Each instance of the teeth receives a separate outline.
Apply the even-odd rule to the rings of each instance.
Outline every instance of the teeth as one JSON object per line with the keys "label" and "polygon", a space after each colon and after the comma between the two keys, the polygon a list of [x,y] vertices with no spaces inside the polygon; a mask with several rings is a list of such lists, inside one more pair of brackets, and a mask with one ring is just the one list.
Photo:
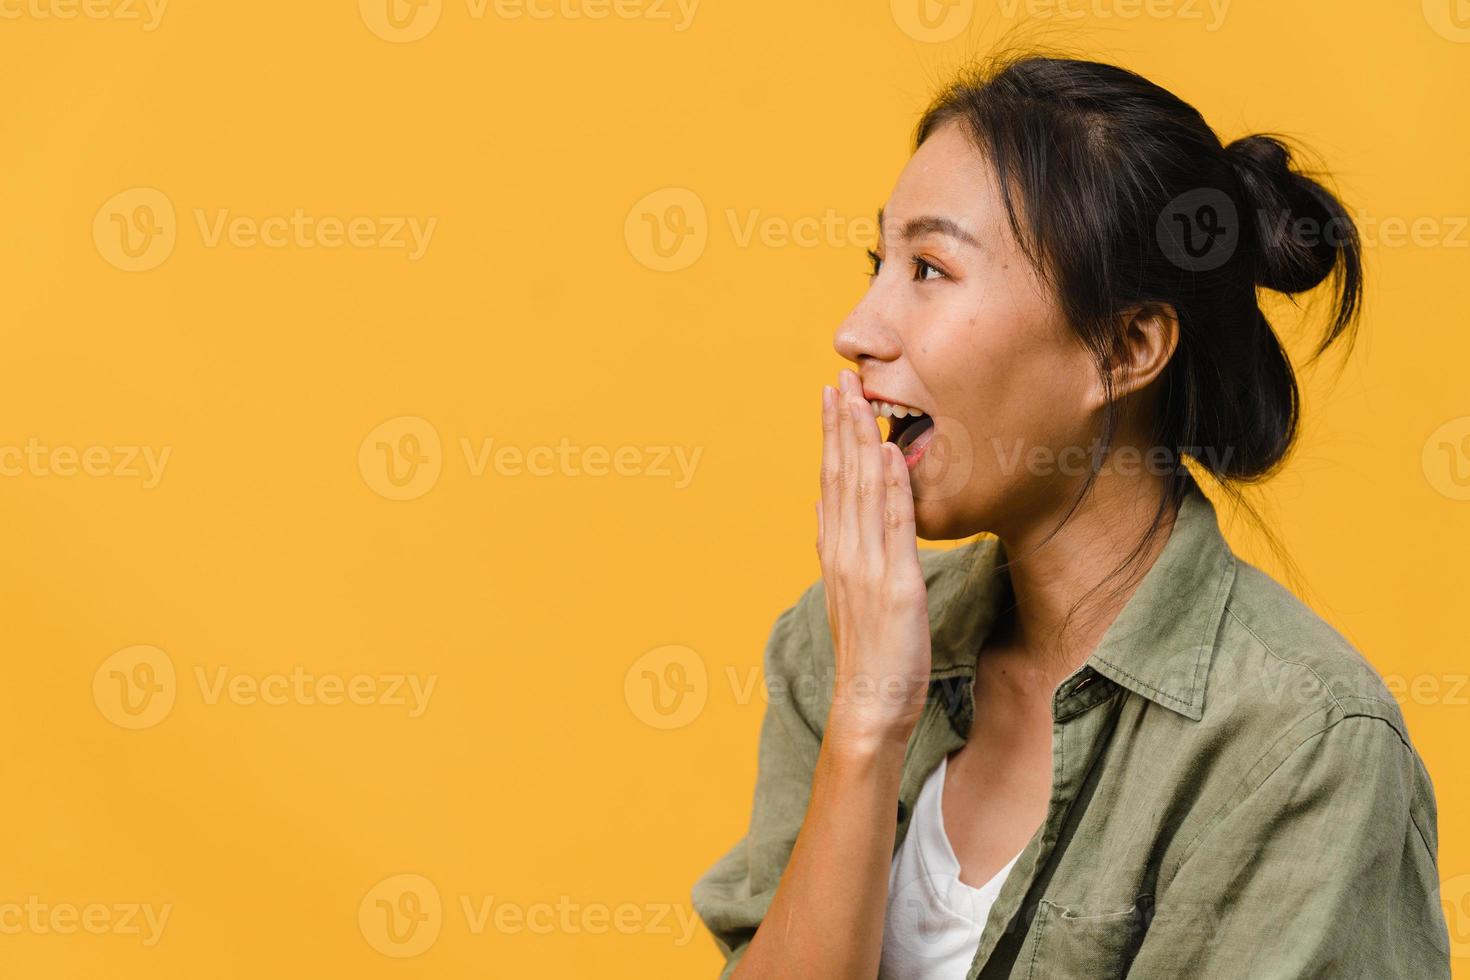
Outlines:
{"label": "teeth", "polygon": [[925,414],[921,409],[875,400],[869,400],[869,404],[873,409],[875,417],[896,418],[917,417]]}

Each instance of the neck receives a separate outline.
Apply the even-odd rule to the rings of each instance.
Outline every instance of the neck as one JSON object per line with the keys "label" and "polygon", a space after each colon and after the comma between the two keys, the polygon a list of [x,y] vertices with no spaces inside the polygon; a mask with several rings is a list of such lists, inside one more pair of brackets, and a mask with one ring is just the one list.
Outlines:
{"label": "neck", "polygon": [[[1167,483],[1164,477],[1149,474],[1125,477],[1105,470],[1098,475],[1093,490],[1058,532],[1046,539],[1065,514],[1078,487],[1069,487],[1066,498],[1031,515],[1015,527],[998,532],[1008,559],[1009,590],[992,633],[994,645],[1022,658],[1050,688],[1077,669],[1090,655],[1163,550],[1171,532],[1177,511],[1167,506],[1160,527],[1127,569],[1117,567],[1139,547],[1151,524]],[[1068,622],[1068,613],[1082,600]]]}

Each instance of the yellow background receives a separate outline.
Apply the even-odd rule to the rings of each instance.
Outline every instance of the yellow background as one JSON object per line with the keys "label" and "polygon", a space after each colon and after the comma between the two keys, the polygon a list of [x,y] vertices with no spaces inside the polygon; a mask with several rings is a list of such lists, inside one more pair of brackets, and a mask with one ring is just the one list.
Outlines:
{"label": "yellow background", "polygon": [[[1226,138],[1269,129],[1300,136],[1316,149],[1372,235],[1363,340],[1343,371],[1306,375],[1304,438],[1261,502],[1311,587],[1309,601],[1399,685],[1410,730],[1438,789],[1444,891],[1460,976],[1470,976],[1470,770],[1462,750],[1470,712],[1465,622],[1470,406],[1470,236],[1463,101],[1470,81],[1470,21],[1463,3],[1234,0],[1218,20],[1205,0],[957,3],[920,22],[914,0],[804,3],[702,0],[688,22],[670,0],[477,8],[468,0],[400,7],[397,27],[372,0],[175,0],[151,26],[140,0],[2,0],[0,25],[4,344],[0,447],[94,450],[89,474],[62,451],[0,476],[6,534],[0,902],[90,908],[104,933],[0,932],[5,977],[221,977],[714,976],[721,960],[706,931],[685,932],[690,884],[744,832],[755,771],[761,653],[774,618],[813,580],[819,389],[840,367],[831,334],[865,287],[862,224],[888,195],[922,104],[951,67],[1010,32],[1131,66],[1195,103]],[[267,246],[207,233],[221,214],[260,221],[299,212],[313,220],[368,218],[360,244]],[[225,677],[369,677],[370,704],[260,703],[210,686]],[[495,446],[626,450],[621,474],[472,465],[489,438]],[[417,888],[420,932],[402,942],[373,934],[380,898],[400,913],[404,887]],[[394,217],[437,222],[421,256],[375,244]],[[435,678],[426,711],[390,704],[390,676]],[[127,902],[171,909],[152,945],[120,920]],[[118,692],[153,665],[154,718],[128,714]],[[1239,553],[1276,573],[1261,540],[1242,523],[1226,527]],[[653,702],[650,675],[688,688],[676,714]],[[698,461],[683,484],[657,447],[677,447]],[[1277,323],[1299,357],[1320,326]],[[653,226],[690,233],[667,255],[652,250]],[[149,486],[142,449],[170,455]],[[122,253],[119,221],[132,223],[138,256]]]}

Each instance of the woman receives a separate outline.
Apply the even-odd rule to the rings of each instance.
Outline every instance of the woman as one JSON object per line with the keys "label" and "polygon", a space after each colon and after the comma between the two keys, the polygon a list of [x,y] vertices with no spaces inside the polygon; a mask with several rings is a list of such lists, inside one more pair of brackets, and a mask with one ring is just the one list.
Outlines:
{"label": "woman", "polygon": [[[935,100],[917,127],[914,152],[882,210],[870,289],[837,331],[835,348],[856,366],[823,392],[823,453],[817,541],[823,577],[777,619],[764,657],[769,698],[749,832],[694,885],[694,905],[728,957],[723,977],[1066,978],[1449,977],[1449,939],[1439,903],[1435,793],[1395,702],[1378,675],[1346,639],[1265,573],[1233,555],[1184,457],[1229,492],[1276,469],[1296,436],[1298,391],[1291,365],[1258,304],[1257,287],[1297,295],[1332,279],[1332,320],[1317,354],[1353,330],[1361,298],[1360,239],[1341,203],[1297,169],[1281,141],[1253,135],[1224,146],[1194,109],[1141,76],[1081,60],[1026,58],[964,75]],[[954,551],[918,549],[914,538],[953,539],[990,532]]]}

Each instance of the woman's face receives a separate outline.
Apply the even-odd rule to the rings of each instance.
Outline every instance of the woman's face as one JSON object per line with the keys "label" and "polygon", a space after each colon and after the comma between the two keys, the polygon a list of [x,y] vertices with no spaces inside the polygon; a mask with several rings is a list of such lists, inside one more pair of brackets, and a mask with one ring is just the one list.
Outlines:
{"label": "woman's face", "polygon": [[1015,242],[992,169],[955,122],[935,130],[908,161],[881,213],[878,269],[865,295],[840,326],[833,341],[837,352],[854,363],[866,397],[918,408],[934,419],[933,433],[918,460],[909,464],[918,536],[939,541],[1005,529],[1051,510],[1087,474],[1101,391],[1094,363]]}

